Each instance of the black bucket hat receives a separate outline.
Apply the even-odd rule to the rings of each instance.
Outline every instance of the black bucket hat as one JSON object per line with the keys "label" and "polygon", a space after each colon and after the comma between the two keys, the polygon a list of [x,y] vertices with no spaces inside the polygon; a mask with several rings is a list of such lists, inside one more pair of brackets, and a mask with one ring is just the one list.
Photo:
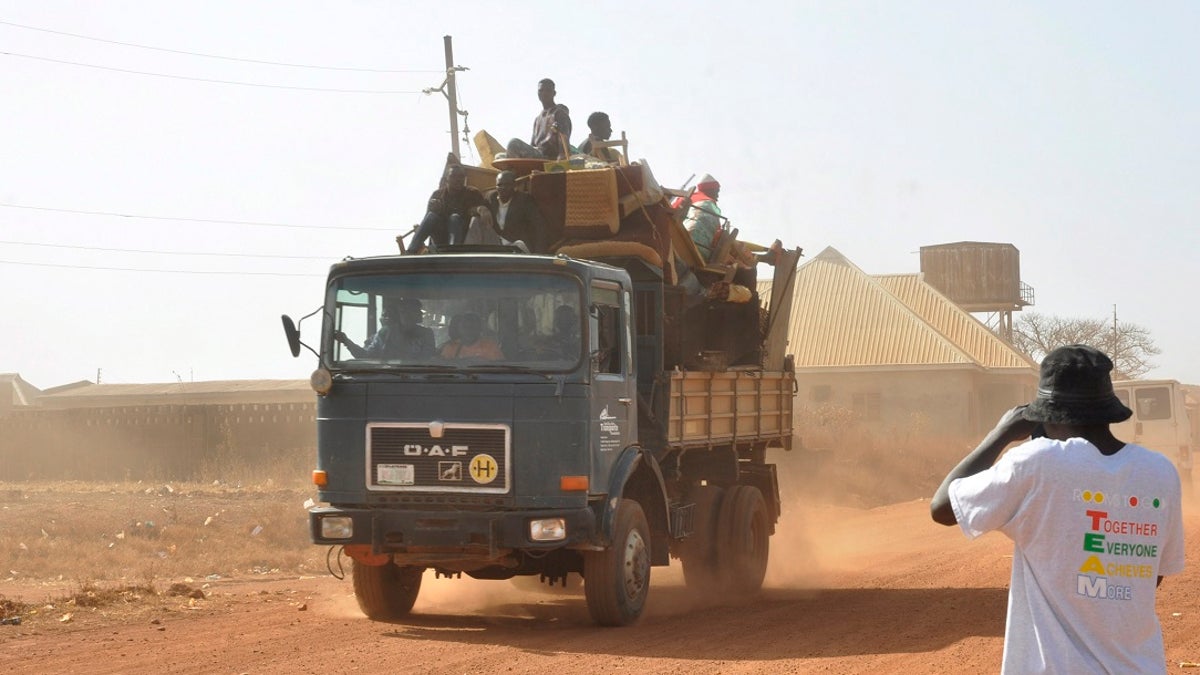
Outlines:
{"label": "black bucket hat", "polygon": [[1087,345],[1069,345],[1052,350],[1042,361],[1037,396],[1022,412],[1026,420],[1043,423],[1081,425],[1118,423],[1127,420],[1133,413],[1115,396],[1110,375],[1114,363],[1103,353]]}

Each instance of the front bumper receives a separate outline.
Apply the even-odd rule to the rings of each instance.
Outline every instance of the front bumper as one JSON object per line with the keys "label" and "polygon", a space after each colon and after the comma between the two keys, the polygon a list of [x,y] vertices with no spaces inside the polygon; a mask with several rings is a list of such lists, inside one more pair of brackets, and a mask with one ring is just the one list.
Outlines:
{"label": "front bumper", "polygon": [[[566,547],[591,545],[597,541],[596,515],[591,508],[563,509],[545,509],[518,511],[429,511],[330,507],[310,508],[310,532],[314,545],[370,545],[372,553],[403,553],[419,550],[455,551],[466,556],[496,558],[503,550],[549,550]],[[535,541],[530,538],[530,520],[562,518],[566,525],[566,538],[555,541]],[[348,538],[333,539],[322,536],[321,520],[327,517],[350,517],[353,523],[353,534]]]}

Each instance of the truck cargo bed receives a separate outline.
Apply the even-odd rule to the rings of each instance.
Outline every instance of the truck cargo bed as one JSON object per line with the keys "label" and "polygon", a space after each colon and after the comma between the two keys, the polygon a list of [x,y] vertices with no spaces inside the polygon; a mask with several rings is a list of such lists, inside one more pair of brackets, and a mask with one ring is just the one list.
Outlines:
{"label": "truck cargo bed", "polygon": [[714,372],[698,371],[671,371],[669,379],[669,413],[667,440],[669,446],[679,448],[740,444],[762,444],[790,447],[793,426],[792,405],[795,377],[791,372],[735,371]]}

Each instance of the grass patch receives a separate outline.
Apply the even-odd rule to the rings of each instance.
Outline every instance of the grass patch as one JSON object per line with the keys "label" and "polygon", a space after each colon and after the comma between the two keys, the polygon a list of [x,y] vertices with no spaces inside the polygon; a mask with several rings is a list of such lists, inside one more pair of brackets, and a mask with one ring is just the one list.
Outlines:
{"label": "grass patch", "polygon": [[52,483],[23,483],[20,492],[0,500],[0,581],[83,579],[124,584],[126,589],[151,588],[154,580],[218,579],[276,572],[287,574],[314,574],[324,570],[323,551],[309,542],[308,517],[303,503],[316,495],[312,488],[280,487],[270,482],[241,487],[217,484],[173,484],[56,482]]}
{"label": "grass patch", "polygon": [[104,588],[90,583],[84,585],[76,591],[53,604],[64,604],[84,608],[98,608],[121,604],[131,604],[139,602],[144,598],[157,596],[157,591],[150,585],[121,585],[110,588]]}

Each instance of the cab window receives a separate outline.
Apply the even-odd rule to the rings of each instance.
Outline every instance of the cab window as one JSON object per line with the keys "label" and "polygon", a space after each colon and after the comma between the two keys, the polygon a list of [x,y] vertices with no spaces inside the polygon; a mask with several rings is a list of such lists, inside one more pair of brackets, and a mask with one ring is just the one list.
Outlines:
{"label": "cab window", "polygon": [[598,281],[592,288],[593,301],[590,322],[590,348],[594,365],[594,371],[598,374],[622,374],[626,348],[622,339],[623,334],[619,287],[614,284]]}
{"label": "cab window", "polygon": [[1135,411],[1139,420],[1147,421],[1168,419],[1172,417],[1170,387],[1145,387],[1135,389]]}

